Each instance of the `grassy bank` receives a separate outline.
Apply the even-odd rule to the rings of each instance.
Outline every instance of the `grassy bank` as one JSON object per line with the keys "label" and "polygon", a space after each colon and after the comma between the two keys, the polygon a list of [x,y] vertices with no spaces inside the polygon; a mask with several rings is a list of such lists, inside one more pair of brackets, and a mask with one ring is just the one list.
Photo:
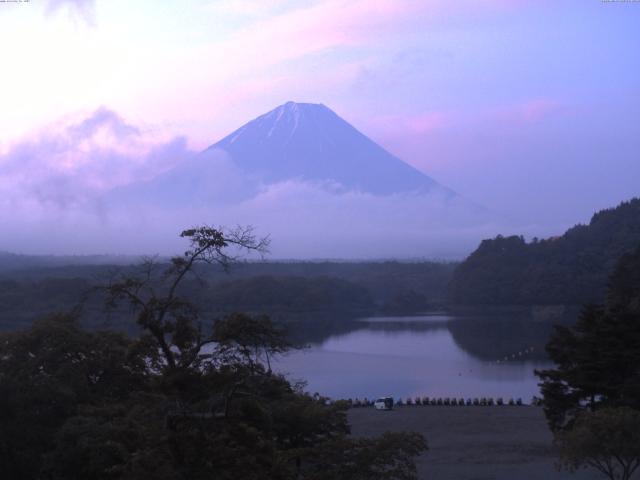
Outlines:
{"label": "grassy bank", "polygon": [[512,480],[516,479],[539,480],[573,479],[578,480],[597,479],[601,477],[590,471],[582,471],[575,474],[556,470],[552,436],[546,424],[542,409],[537,407],[418,407],[404,406],[388,412],[366,408],[350,409],[349,420],[352,426],[352,433],[357,436],[375,436],[387,431],[418,431],[427,438],[430,449],[417,460],[419,479],[440,480]]}

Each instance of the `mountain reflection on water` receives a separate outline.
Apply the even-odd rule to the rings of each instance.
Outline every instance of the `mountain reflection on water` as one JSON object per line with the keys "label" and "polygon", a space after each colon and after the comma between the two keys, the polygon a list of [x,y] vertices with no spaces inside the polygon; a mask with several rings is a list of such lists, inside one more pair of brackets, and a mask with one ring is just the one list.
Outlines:
{"label": "mountain reflection on water", "polygon": [[374,317],[355,320],[320,318],[313,322],[306,322],[304,329],[292,330],[292,338],[297,342],[307,344],[307,348],[289,354],[279,360],[277,369],[293,379],[302,379],[308,382],[307,390],[336,398],[357,398],[391,395],[397,398],[421,396],[490,397],[521,398],[526,401],[539,394],[538,380],[533,371],[551,366],[543,349],[554,324],[572,322],[576,312],[566,311],[559,315],[537,317],[532,310],[524,310],[503,312],[440,313],[409,317]]}

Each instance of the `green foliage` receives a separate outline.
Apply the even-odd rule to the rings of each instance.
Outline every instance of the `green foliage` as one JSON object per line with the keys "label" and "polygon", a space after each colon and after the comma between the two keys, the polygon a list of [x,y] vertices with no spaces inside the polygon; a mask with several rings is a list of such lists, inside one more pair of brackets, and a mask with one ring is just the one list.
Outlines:
{"label": "green foliage", "polygon": [[605,407],[627,406],[640,410],[640,312],[637,301],[640,290],[640,247],[634,253],[623,256],[611,278],[608,300],[605,305],[586,307],[574,327],[557,327],[547,346],[547,350],[551,358],[556,364],[556,368],[537,372],[540,377],[546,415],[552,430],[558,430],[571,427],[576,417],[584,410],[594,410]]}
{"label": "green foliage", "polygon": [[261,251],[266,244],[243,229],[229,235],[220,230],[204,227],[182,232],[191,244],[183,256],[174,258],[158,282],[154,277],[155,262],[147,261],[138,275],[118,277],[103,288],[110,306],[128,305],[135,313],[141,335],[133,339],[111,332],[89,332],[79,328],[75,317],[55,316],[26,330],[0,334],[0,472],[9,479],[22,480],[45,478],[52,480],[233,479],[340,479],[363,478],[401,480],[416,478],[413,458],[427,448],[420,434],[387,435],[375,440],[349,438],[345,403],[309,395],[269,369],[270,358],[289,348],[281,333],[268,318],[236,313],[216,322],[212,328],[203,328],[200,311],[180,294],[197,263],[219,263],[226,267],[234,257],[226,251],[229,246]]}
{"label": "green foliage", "polygon": [[144,365],[140,358],[129,356],[130,341],[120,335],[109,332],[97,333],[87,333],[79,329],[74,318],[56,316],[40,321],[27,331],[3,334],[0,338],[0,470],[10,478],[20,479],[35,478],[40,467],[43,454],[53,448],[55,432],[64,424],[66,419],[76,414],[79,405],[100,402],[118,401],[128,395],[131,390],[142,388]]}
{"label": "green foliage", "polygon": [[487,304],[496,305],[516,304],[520,305],[565,304],[578,305],[600,301],[605,290],[607,278],[619,258],[640,244],[640,199],[636,198],[621,204],[615,208],[598,212],[593,216],[589,225],[578,225],[567,231],[563,236],[527,243],[523,237],[513,236],[507,237],[499,236],[492,240],[484,240],[468,258],[456,268],[450,286],[450,296],[453,303],[477,305]]}
{"label": "green foliage", "polygon": [[640,314],[640,264],[639,257],[640,245],[636,251],[625,254],[619,261],[616,268],[610,278],[607,300],[608,307],[611,311],[623,314]]}
{"label": "green foliage", "polygon": [[408,315],[415,313],[424,312],[428,310],[431,306],[425,294],[417,292],[413,290],[408,290],[396,294],[382,305],[381,311],[386,314],[397,315]]}
{"label": "green foliage", "polygon": [[280,314],[308,312],[338,312],[360,314],[367,314],[373,312],[375,308],[371,296],[365,288],[343,279],[323,277],[308,278],[302,277],[291,277],[258,276],[217,283],[204,290],[201,297],[197,302],[211,311],[225,313],[236,311],[255,312],[260,311]]}
{"label": "green foliage", "polygon": [[52,312],[65,311],[71,311],[83,298],[83,293],[91,289],[91,284],[88,278],[67,278],[19,279],[11,278],[0,280],[0,330],[6,330],[24,327],[31,325],[35,319],[44,317]]}
{"label": "green foliage", "polygon": [[[444,301],[446,287],[455,265],[430,262],[403,263],[399,262],[240,262],[235,264],[231,277],[221,269],[206,268],[206,264],[195,265],[194,270],[197,274],[181,281],[179,295],[208,315],[219,316],[239,311],[258,314],[268,313],[275,321],[290,324],[306,324],[304,328],[314,328],[318,317],[340,317],[346,319],[369,315],[377,311],[390,314],[409,314],[440,307]],[[74,265],[73,261],[80,262],[83,257],[65,259],[71,263],[66,266],[44,267],[24,261],[23,269],[2,273],[2,258],[0,254],[0,331],[28,327],[36,319],[53,312],[82,311],[81,321],[83,326],[96,330],[108,328],[139,335],[140,327],[130,322],[130,312],[123,303],[105,315],[102,301],[98,295],[86,293],[114,278],[116,272],[123,277],[144,278],[148,273],[152,276],[148,285],[160,289],[167,285],[163,274],[175,265],[165,259],[155,259],[152,272],[145,272],[146,265]],[[90,257],[83,261],[109,261]],[[237,249],[226,261],[237,256]]]}
{"label": "green foliage", "polygon": [[260,369],[264,360],[267,364],[268,371],[271,371],[270,359],[276,355],[286,352],[291,346],[285,339],[284,331],[274,326],[269,318],[263,315],[254,318],[245,314],[237,313],[215,322],[213,329],[212,338],[217,344],[217,355],[225,360],[223,361],[230,365],[240,365],[247,368],[254,372]]}
{"label": "green foliage", "polygon": [[76,415],[68,418],[54,436],[54,448],[44,455],[42,471],[46,478],[61,479],[96,479],[173,478],[167,456],[168,452],[162,440],[167,435],[163,428],[164,415],[161,407],[166,399],[148,394],[135,393],[122,401],[106,404],[89,405],[85,404],[80,406]]}
{"label": "green foliage", "polygon": [[569,430],[558,433],[555,438],[555,442],[559,449],[561,458],[561,466],[573,472],[582,467],[593,467],[611,480],[629,480],[635,471],[640,465],[640,412],[626,407],[618,408],[607,408],[593,412],[585,412],[578,417],[573,427]]}

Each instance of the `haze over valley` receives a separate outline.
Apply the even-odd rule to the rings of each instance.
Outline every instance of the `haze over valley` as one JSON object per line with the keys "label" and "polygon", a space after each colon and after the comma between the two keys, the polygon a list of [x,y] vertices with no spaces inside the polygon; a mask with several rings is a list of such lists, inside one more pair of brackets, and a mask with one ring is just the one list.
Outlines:
{"label": "haze over valley", "polygon": [[[206,218],[222,225],[237,223],[251,225],[272,237],[273,258],[435,258],[446,259],[461,258],[481,238],[495,234],[505,225],[501,217],[443,185],[383,149],[324,105],[288,102],[251,121],[198,154],[190,151],[178,140],[151,149],[141,158],[132,158],[138,149],[144,150],[144,135],[113,112],[101,108],[87,119],[66,127],[38,145],[24,144],[10,154],[25,162],[6,166],[15,183],[8,188],[27,197],[27,206],[4,210],[5,222],[13,227],[5,241],[7,250],[43,253],[107,253],[112,254],[173,253],[178,246],[175,233]],[[81,164],[62,169],[53,177],[39,178],[24,170],[31,163],[39,165],[45,149],[53,147],[57,156],[71,155]],[[49,230],[47,249],[31,247],[26,237],[42,234]],[[138,160],[138,169],[126,163]],[[83,168],[93,172],[88,179]],[[162,172],[152,170],[159,165]]]}
{"label": "haze over valley", "polygon": [[[333,0],[300,7],[276,0],[261,7],[251,0],[196,1],[192,10],[169,6],[157,12],[153,6],[57,0],[50,7],[7,5],[0,20],[5,44],[19,37],[33,60],[27,65],[12,54],[7,69],[23,73],[15,78],[50,78],[29,89],[13,82],[0,95],[5,108],[0,131],[0,222],[5,226],[0,251],[47,254],[172,254],[181,249],[177,233],[194,224],[249,225],[272,238],[271,259],[336,258],[463,259],[484,239],[498,234],[551,237],[578,223],[587,223],[594,212],[637,196],[638,104],[633,92],[638,82],[638,60],[627,50],[635,33],[632,17],[620,6],[580,5],[584,21],[573,35],[564,35],[575,14],[571,3],[556,9],[546,2],[509,7],[494,1],[487,9],[472,2],[381,2],[370,9],[364,1],[342,8]],[[144,40],[157,42],[155,31],[144,19],[153,17],[166,35],[151,55]],[[113,42],[116,18],[130,18],[118,38],[128,46]],[[240,30],[212,29],[207,22],[224,18]],[[542,25],[554,40],[544,45],[534,39]],[[489,36],[476,18],[490,18],[496,22]],[[602,27],[608,42],[593,42],[592,35]]]}
{"label": "haze over valley", "polygon": [[[127,123],[113,111],[101,108],[85,119],[44,134],[40,139],[12,146],[3,165],[6,196],[4,200],[3,220],[8,227],[3,246],[6,251],[43,254],[171,254],[180,248],[177,233],[208,218],[218,225],[249,224],[272,238],[271,256],[275,259],[382,259],[386,258],[455,260],[463,258],[483,239],[510,231],[530,237],[555,233],[550,226],[529,224],[525,219],[514,221],[437,182],[426,174],[394,156],[322,104],[288,102],[252,120],[201,152],[190,151],[181,137],[164,144],[154,145],[142,130]],[[33,244],[29,239],[47,236],[47,245]]]}

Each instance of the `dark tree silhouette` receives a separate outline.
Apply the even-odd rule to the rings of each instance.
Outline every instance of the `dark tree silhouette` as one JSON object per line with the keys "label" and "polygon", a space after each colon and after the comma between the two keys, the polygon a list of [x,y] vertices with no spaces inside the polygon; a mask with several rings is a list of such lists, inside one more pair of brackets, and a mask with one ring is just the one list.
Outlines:
{"label": "dark tree silhouette", "polygon": [[194,274],[198,264],[203,263],[220,265],[223,269],[228,270],[231,264],[237,260],[239,253],[250,252],[267,253],[269,238],[256,238],[251,227],[239,227],[228,232],[208,226],[202,226],[183,231],[180,236],[189,240],[190,245],[183,255],[172,257],[170,266],[163,274],[160,286],[154,277],[157,266],[153,259],[148,259],[143,266],[143,275],[120,278],[104,287],[107,297],[107,305],[114,306],[120,301],[126,301],[137,314],[137,322],[150,341],[156,343],[162,355],[154,357],[154,364],[159,368],[190,368],[199,361],[202,348],[213,341],[212,337],[203,336],[202,326],[195,306],[180,295],[180,286],[188,274]]}
{"label": "dark tree silhouette", "polygon": [[229,232],[202,226],[181,233],[191,244],[183,256],[173,258],[170,267],[159,275],[157,263],[147,260],[139,275],[123,275],[103,288],[110,305],[125,304],[133,308],[141,334],[133,338],[111,332],[90,332],[80,329],[75,317],[55,316],[25,330],[0,335],[0,467],[4,476],[18,480],[45,478],[52,480],[93,479],[97,480],[188,479],[271,479],[278,480],[327,479],[344,480],[357,478],[400,480],[416,479],[414,457],[426,449],[426,442],[419,434],[394,434],[375,439],[356,439],[349,436],[345,402],[332,402],[318,395],[312,395],[270,370],[270,359],[288,348],[281,331],[266,317],[232,313],[205,330],[198,310],[185,298],[187,275],[197,275],[199,263],[216,263],[226,269],[235,258],[234,248],[264,253],[269,242],[255,237],[249,228]]}
{"label": "dark tree silhouette", "polygon": [[626,407],[602,409],[596,412],[583,413],[577,419],[572,429],[558,434],[555,442],[560,451],[561,466],[571,471],[575,471],[581,467],[590,467],[596,469],[611,480],[629,480],[640,465],[640,412]]}
{"label": "dark tree silhouette", "polygon": [[544,397],[544,407],[550,427],[554,430],[570,427],[576,416],[584,410],[593,411],[603,407],[627,406],[640,410],[640,310],[637,300],[640,294],[640,246],[635,252],[625,255],[620,259],[611,279],[607,302],[603,305],[586,306],[574,327],[557,327],[547,346],[547,351],[557,368],[537,372],[542,381],[541,386]]}
{"label": "dark tree silhouette", "polygon": [[498,237],[482,241],[479,247],[455,269],[449,288],[451,302],[459,304],[482,305],[580,305],[600,301],[606,289],[607,279],[621,256],[633,250],[640,242],[640,198],[635,198],[616,207],[595,213],[588,225],[577,225],[560,236],[529,242],[521,236]]}

